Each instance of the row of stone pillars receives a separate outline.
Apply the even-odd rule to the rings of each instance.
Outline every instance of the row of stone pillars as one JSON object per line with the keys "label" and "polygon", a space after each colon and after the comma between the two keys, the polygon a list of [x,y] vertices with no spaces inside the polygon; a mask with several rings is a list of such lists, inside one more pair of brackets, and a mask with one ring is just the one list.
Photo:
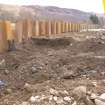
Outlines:
{"label": "row of stone pillars", "polygon": [[26,38],[26,39],[31,37],[35,38],[33,37],[40,36],[38,37],[42,36],[46,36],[47,37],[53,35],[59,34],[59,35],[63,33],[72,32],[79,32],[81,29],[80,24],[72,23],[68,22],[64,22],[48,21],[32,21],[29,20],[25,21],[18,21],[16,24],[16,32],[20,43],[22,40],[22,39]]}
{"label": "row of stone pillars", "polygon": [[80,32],[80,31],[85,29],[85,30],[89,28],[89,27],[91,28],[95,28],[95,24],[93,27],[93,25],[89,25],[85,24],[75,23],[60,21],[39,21],[35,20],[37,21],[27,20],[21,20],[14,23],[9,22],[11,21],[0,21],[0,52],[4,52],[9,50],[13,48],[14,47],[14,43],[17,42],[17,43],[21,43],[24,41],[22,40],[27,40],[27,39],[39,37],[40,38],[42,36],[46,37],[61,35],[63,33],[76,32]]}

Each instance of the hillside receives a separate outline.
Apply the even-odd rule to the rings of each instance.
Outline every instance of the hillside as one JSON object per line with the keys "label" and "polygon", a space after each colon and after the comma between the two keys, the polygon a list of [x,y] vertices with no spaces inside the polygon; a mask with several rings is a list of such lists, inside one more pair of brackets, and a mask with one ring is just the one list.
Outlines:
{"label": "hillside", "polygon": [[71,9],[62,8],[51,6],[47,6],[47,7],[35,5],[36,6],[17,6],[0,4],[0,19],[5,19],[13,21],[15,21],[19,19],[24,19],[28,18],[36,20],[34,19],[43,19],[58,20],[65,20],[79,22],[88,21],[89,17],[92,14],[90,13],[84,12],[79,10]]}

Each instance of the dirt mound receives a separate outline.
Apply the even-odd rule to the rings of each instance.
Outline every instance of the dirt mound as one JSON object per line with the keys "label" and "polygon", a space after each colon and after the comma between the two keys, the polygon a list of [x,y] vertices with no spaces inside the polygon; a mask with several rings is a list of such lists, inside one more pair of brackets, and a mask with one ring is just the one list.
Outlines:
{"label": "dirt mound", "polygon": [[64,46],[66,46],[70,44],[70,43],[74,41],[72,38],[68,38],[70,39],[66,38],[61,39],[63,38],[58,38],[56,39],[32,39],[34,43],[35,44],[39,46],[45,46],[54,47],[61,46],[59,47]]}

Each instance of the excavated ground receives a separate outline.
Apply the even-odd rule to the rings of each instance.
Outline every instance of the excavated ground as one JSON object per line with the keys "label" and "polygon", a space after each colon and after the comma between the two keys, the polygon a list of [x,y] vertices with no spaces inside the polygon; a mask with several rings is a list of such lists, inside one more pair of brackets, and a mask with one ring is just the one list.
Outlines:
{"label": "excavated ground", "polygon": [[[36,104],[27,104],[28,101],[31,96],[44,95],[48,96],[49,94],[49,90],[53,88],[53,89],[58,90],[64,90],[68,91],[70,97],[71,95],[72,97],[72,90],[79,86],[83,86],[87,87],[87,89],[95,93],[100,94],[104,92],[105,92],[105,37],[104,32],[82,32],[80,33],[68,33],[64,35],[60,38],[42,39],[36,38],[38,39],[32,39],[27,42],[25,42],[22,44],[17,44],[16,47],[16,51],[13,51],[3,54],[0,55],[0,80],[4,82],[5,86],[1,88],[0,89],[0,105],[65,105],[65,104],[50,103],[47,101],[43,101]],[[24,87],[26,83],[31,85],[34,86],[34,91],[29,92],[28,93]],[[88,104],[81,102],[83,103],[78,105],[86,105]],[[73,105],[73,103],[69,104],[66,105]]]}

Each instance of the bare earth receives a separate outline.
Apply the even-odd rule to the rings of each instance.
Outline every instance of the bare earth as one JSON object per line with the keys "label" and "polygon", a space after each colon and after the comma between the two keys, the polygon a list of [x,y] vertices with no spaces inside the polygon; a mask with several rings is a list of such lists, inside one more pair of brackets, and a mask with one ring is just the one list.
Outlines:
{"label": "bare earth", "polygon": [[[0,105],[72,105],[75,101],[78,103],[78,99],[75,99],[73,95],[73,91],[76,87],[80,86],[84,86],[87,87],[87,90],[97,94],[100,94],[105,92],[105,37],[103,32],[82,32],[80,33],[68,33],[64,35],[61,35],[61,38],[42,39],[36,38],[38,39],[33,39],[23,43],[24,44],[18,44],[17,46],[17,50],[13,51],[3,54],[0,55],[0,61],[5,60],[4,65],[0,64],[0,80],[5,81],[6,86],[5,86],[1,89],[0,87]],[[73,101],[71,102],[67,102],[57,103],[56,100],[51,100],[51,102],[50,103],[48,99],[52,96],[50,92],[51,88],[57,91],[66,91],[69,93],[66,96],[74,98]],[[31,103],[30,101],[30,97],[33,96],[38,96],[42,97],[42,95],[45,96],[45,100],[43,99],[42,101],[35,103]],[[84,102],[84,100],[80,99],[82,100],[79,105],[95,105],[93,104],[88,104]],[[29,91],[25,88],[24,84],[28,84],[31,88]],[[58,96],[54,95],[53,96],[55,96],[59,99],[60,97],[63,98],[65,97],[61,95]]]}

